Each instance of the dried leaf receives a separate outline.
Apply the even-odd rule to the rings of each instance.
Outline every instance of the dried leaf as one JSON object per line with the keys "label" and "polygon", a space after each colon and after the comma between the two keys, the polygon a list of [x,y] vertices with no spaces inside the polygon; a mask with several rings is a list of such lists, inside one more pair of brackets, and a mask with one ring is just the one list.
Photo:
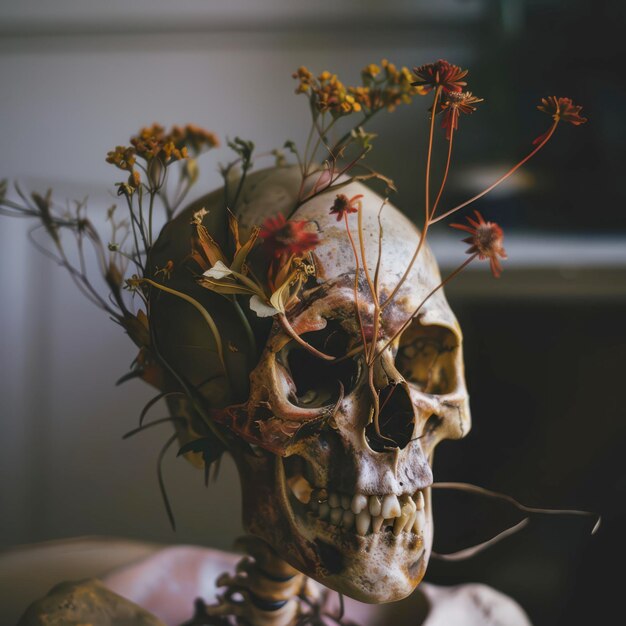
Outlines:
{"label": "dried leaf", "polygon": [[243,273],[244,264],[248,255],[251,251],[257,240],[260,230],[258,227],[254,227],[248,240],[244,245],[239,248],[234,257],[233,262],[231,265],[232,270],[239,273]]}
{"label": "dried leaf", "polygon": [[224,445],[215,437],[203,437],[205,438],[195,439],[183,445],[178,451],[177,456],[192,454],[201,454],[205,467],[205,485],[208,481],[208,476],[211,465],[219,462],[225,450]]}
{"label": "dried leaf", "polygon": [[238,221],[236,217],[229,208],[227,209],[228,217],[229,229],[233,238],[234,243],[235,247],[235,252],[239,251],[241,246],[239,238],[239,230]]}
{"label": "dried leaf", "polygon": [[203,287],[220,294],[225,295],[248,295],[255,294],[255,291],[248,287],[228,278],[224,279],[220,281],[209,278],[201,278],[198,283]]}
{"label": "dried leaf", "polygon": [[270,298],[270,303],[281,313],[285,313],[287,306],[291,297],[291,281],[288,279],[276,289]]}
{"label": "dried leaf", "polygon": [[226,263],[227,261],[219,245],[211,236],[206,228],[200,224],[195,225],[197,237],[192,237],[192,246],[197,249],[195,243],[200,247],[200,251],[209,262],[212,267],[219,261]]}

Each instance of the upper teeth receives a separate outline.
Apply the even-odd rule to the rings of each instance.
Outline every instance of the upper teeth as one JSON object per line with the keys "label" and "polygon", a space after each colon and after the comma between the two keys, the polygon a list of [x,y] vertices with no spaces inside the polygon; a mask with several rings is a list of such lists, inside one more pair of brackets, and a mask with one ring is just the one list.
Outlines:
{"label": "upper teeth", "polygon": [[392,494],[378,495],[368,495],[358,493],[352,496],[335,492],[329,492],[325,489],[313,489],[303,476],[289,478],[287,483],[295,498],[303,504],[308,505],[309,511],[320,519],[337,526],[350,529],[356,526],[357,535],[365,536],[369,532],[378,532],[383,528],[390,528],[395,536],[404,531],[412,531],[419,534],[423,531],[426,520],[424,508],[424,496],[422,491],[417,491],[412,498],[408,493],[398,497]]}

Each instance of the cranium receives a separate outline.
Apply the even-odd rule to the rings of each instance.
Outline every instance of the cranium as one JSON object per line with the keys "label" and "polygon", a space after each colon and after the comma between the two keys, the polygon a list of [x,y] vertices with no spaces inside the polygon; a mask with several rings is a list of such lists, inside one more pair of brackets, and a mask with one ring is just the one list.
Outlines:
{"label": "cranium", "polygon": [[[406,282],[382,312],[378,346],[382,348],[419,307],[419,313],[373,364],[373,381],[380,398],[380,437],[371,422],[372,397],[362,351],[332,362],[319,359],[298,345],[276,322],[265,334],[266,344],[251,375],[248,400],[212,413],[243,445],[234,453],[242,482],[244,523],[248,531],[268,542],[290,564],[327,586],[364,602],[380,603],[401,599],[413,591],[424,575],[430,555],[433,533],[430,490],[434,447],[443,439],[464,437],[471,426],[464,378],[461,331],[441,289],[429,295],[441,282],[436,260],[425,245]],[[291,219],[306,220],[319,234],[320,243],[312,255],[316,274],[289,315],[290,324],[306,341],[334,357],[343,357],[362,341],[355,303],[355,258],[344,225],[328,212],[336,195],[325,192],[300,207]],[[341,191],[349,196],[361,194],[365,258],[373,276],[379,249],[379,219],[382,226],[382,255],[378,279],[383,302],[403,275],[420,237],[417,228],[389,203],[381,211],[382,199],[366,187],[354,182]],[[274,168],[248,176],[237,211],[242,233],[276,213],[288,214],[296,199],[301,178],[298,168]],[[191,213],[203,205],[212,216],[223,211],[220,192],[201,199],[164,231],[154,259],[181,258]],[[372,334],[373,303],[363,276],[359,275],[358,306],[365,334]],[[167,357],[197,385],[207,374],[166,346]],[[182,306],[176,310],[186,334],[197,320]],[[152,316],[159,323],[157,307]]]}

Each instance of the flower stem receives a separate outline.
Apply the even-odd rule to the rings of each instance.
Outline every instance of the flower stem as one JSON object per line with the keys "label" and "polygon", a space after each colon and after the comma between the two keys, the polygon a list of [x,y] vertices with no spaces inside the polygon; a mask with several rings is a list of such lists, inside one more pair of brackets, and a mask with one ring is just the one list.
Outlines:
{"label": "flower stem", "polygon": [[530,153],[483,191],[457,206],[444,213],[431,221],[433,224],[442,220],[470,204],[488,193],[512,175],[523,165],[542,149],[552,136],[558,124],[558,119],[548,131],[544,138]]}
{"label": "flower stem", "polygon": [[437,86],[434,97],[431,114],[431,119],[429,137],[425,179],[425,222],[424,227],[425,229],[430,217],[430,170],[431,166],[434,131],[435,116],[437,111],[437,106],[441,90],[441,86]]}
{"label": "flower stem", "polygon": [[435,214],[446,184],[448,176],[451,160],[453,142],[454,132],[453,127],[450,131],[450,136],[446,164],[444,173],[439,191],[435,201],[433,205],[429,220],[431,224]]}
{"label": "flower stem", "polygon": [[463,271],[479,254],[475,253],[470,256],[458,267],[452,272],[442,281],[427,294],[409,317],[376,355],[376,359],[400,336],[419,312],[423,306],[437,291],[441,289],[450,281]]}
{"label": "flower stem", "polygon": [[182,299],[192,305],[202,316],[208,325],[210,329],[216,344],[216,350],[227,381],[230,387],[230,380],[224,357],[223,347],[221,337],[218,329],[212,317],[208,312],[205,307],[200,304],[196,299],[182,292],[170,288],[157,282],[147,278],[142,278],[137,281],[147,283],[153,287]]}
{"label": "flower stem", "polygon": [[425,187],[425,213],[424,224],[420,234],[420,238],[415,251],[403,275],[394,288],[392,292],[381,306],[382,310],[395,299],[394,298],[408,277],[417,259],[425,241],[428,229],[431,223],[430,216],[430,170],[432,155],[432,146],[433,142],[435,114],[441,88],[439,85],[435,92],[432,109],[429,137],[426,168]]}
{"label": "flower stem", "polygon": [[293,327],[292,327],[284,313],[279,313],[277,317],[284,331],[295,341],[304,348],[316,356],[327,361],[334,361],[336,357],[328,355],[319,351],[304,340],[299,336]]}
{"label": "flower stem", "polygon": [[355,270],[354,293],[356,313],[364,349],[367,353],[367,343],[361,315],[359,305],[358,293],[359,291],[358,287],[359,271],[360,266],[357,249],[349,227],[348,216],[348,212],[344,213],[344,218],[347,234],[351,245],[355,260]]}

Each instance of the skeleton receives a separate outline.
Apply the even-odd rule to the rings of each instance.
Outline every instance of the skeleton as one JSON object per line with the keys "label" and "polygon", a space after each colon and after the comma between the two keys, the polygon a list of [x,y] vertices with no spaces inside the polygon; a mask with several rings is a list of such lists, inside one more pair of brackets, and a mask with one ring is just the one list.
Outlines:
{"label": "skeleton", "polygon": [[[337,360],[321,360],[303,349],[274,321],[261,356],[251,373],[247,400],[209,412],[238,442],[232,452],[241,477],[244,525],[249,533],[269,546],[272,556],[256,547],[256,561],[243,561],[236,576],[220,578],[227,590],[218,606],[206,608],[213,615],[232,614],[250,624],[292,625],[299,612],[298,594],[317,593],[293,568],[325,586],[362,602],[377,604],[399,601],[413,592],[424,576],[431,552],[433,533],[431,495],[433,450],[440,441],[465,437],[471,424],[464,378],[461,331],[441,289],[426,297],[442,282],[435,260],[426,246],[401,289],[382,311],[378,346],[382,349],[418,308],[420,312],[373,364],[373,382],[380,395],[379,434],[372,423],[372,398],[362,352],[351,350],[361,342],[357,305],[365,334],[373,332],[373,303],[361,274],[357,303],[354,296],[355,260],[344,226],[328,213],[335,195],[325,193],[300,207],[292,219],[307,220],[319,233],[320,244],[314,251],[315,278],[288,317],[299,336]],[[361,193],[365,257],[373,275],[379,248],[379,218],[383,235],[379,281],[382,302],[391,294],[403,274],[420,237],[414,225],[389,203],[381,210],[382,198],[357,182],[341,190],[349,196]],[[211,378],[210,363],[188,360],[180,352],[181,336],[198,338],[208,335],[194,310],[169,297],[153,302],[151,314],[156,328],[174,315],[178,331],[159,335],[159,348],[165,361],[175,366],[181,377],[214,401],[221,385],[200,383]],[[276,168],[249,175],[237,209],[242,234],[277,212],[285,214],[293,207],[301,179],[298,168]],[[209,219],[223,212],[221,191],[202,198],[164,229],[151,260],[156,269],[171,259],[178,268],[188,251],[189,223],[194,212],[205,206]],[[217,301],[215,295],[198,288],[184,271],[177,277],[207,308]],[[233,601],[233,592],[270,601],[280,600],[279,611]],[[185,426],[178,426],[182,443],[197,435],[197,425],[190,416]],[[193,413],[185,400],[171,400],[170,407],[174,415]],[[272,584],[277,572],[287,572],[283,586]],[[244,340],[234,323],[231,335],[240,346]],[[235,365],[246,359],[236,351],[230,357]],[[528,623],[516,609],[514,623]],[[258,335],[268,332],[259,319]],[[210,308],[217,316],[220,304]]]}

